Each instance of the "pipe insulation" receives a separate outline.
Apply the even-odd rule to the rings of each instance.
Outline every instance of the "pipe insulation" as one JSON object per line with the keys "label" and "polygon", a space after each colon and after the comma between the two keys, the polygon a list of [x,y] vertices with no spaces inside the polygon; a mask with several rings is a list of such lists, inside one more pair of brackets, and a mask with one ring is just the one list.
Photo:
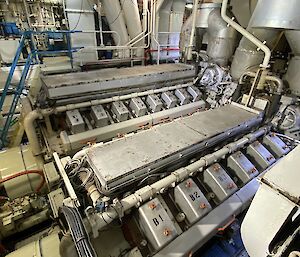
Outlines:
{"label": "pipe insulation", "polygon": [[[295,0],[289,0],[285,1],[279,0],[259,0],[253,13],[247,29],[248,32],[252,34],[258,39],[264,42],[271,50],[275,45],[283,29],[300,29],[300,9],[296,7],[299,1]],[[256,47],[264,51],[264,49],[259,46],[254,46],[251,42],[247,40],[247,37],[243,37],[235,54],[231,68],[232,77],[237,81],[245,71],[251,68],[258,68],[259,64],[263,61],[263,55]],[[266,64],[266,54],[264,61]]]}
{"label": "pipe insulation", "polygon": [[262,128],[253,133],[248,134],[240,139],[227,145],[215,152],[207,155],[201,158],[193,163],[181,168],[176,170],[169,175],[158,181],[150,185],[145,186],[138,190],[134,193],[118,201],[115,201],[112,205],[108,206],[107,210],[104,212],[93,214],[88,217],[91,223],[99,230],[103,228],[115,220],[115,219],[120,218],[125,214],[123,213],[134,207],[138,207],[142,203],[148,200],[156,194],[176,183],[180,182],[187,178],[192,174],[194,175],[199,172],[202,172],[203,168],[210,165],[214,163],[218,160],[226,155],[239,149],[249,143],[255,141],[259,137],[266,134],[270,129],[267,127],[262,127]]}
{"label": "pipe insulation", "polygon": [[[245,29],[228,16],[227,13],[228,0],[223,0],[221,11],[221,15],[224,20],[231,26],[243,35],[244,37],[245,38],[241,40],[248,40],[258,48],[264,52],[264,55],[263,60],[261,66],[264,70],[268,67],[271,56],[271,52],[270,48],[266,45],[256,36],[251,33],[251,31]],[[241,66],[248,66],[250,62],[249,61],[249,57],[244,64],[245,60],[245,59],[248,55],[248,53],[247,48],[244,48],[239,46],[239,52],[243,55],[245,55],[240,60],[236,59],[238,58],[236,54],[235,54],[231,68],[231,74],[234,80],[235,79],[239,79],[242,74],[244,71],[239,70]],[[254,52],[254,56],[250,56],[250,60],[254,59],[256,64],[260,59],[260,57]],[[252,16],[251,20],[253,19],[254,16]],[[242,42],[240,42],[241,46]],[[251,25],[251,21],[250,22]]]}
{"label": "pipe insulation", "polygon": [[208,17],[208,37],[207,54],[212,62],[219,64],[217,65],[226,66],[229,60],[232,56],[234,51],[236,38],[236,30],[232,27],[227,25],[227,23],[222,19],[220,9],[218,8],[211,11]]}
{"label": "pipe insulation", "polygon": [[[142,35],[142,26],[139,11],[138,4],[137,0],[123,0],[121,1],[122,9],[124,14],[124,18],[126,23],[127,30],[130,37],[132,39],[136,38],[138,35]],[[136,49],[135,52],[136,56],[143,56],[144,54],[144,49]],[[136,47],[142,47],[144,44],[143,40],[139,41],[132,46]]]}
{"label": "pipe insulation", "polygon": [[[159,12],[157,12],[156,19],[155,24],[156,22],[156,26],[157,31],[154,31],[155,34],[158,42],[161,47],[164,48],[168,45],[169,40],[170,22],[170,17],[172,8],[173,0],[168,0],[170,1],[164,1],[161,6],[159,10]],[[163,59],[167,57],[167,52],[163,52],[158,54],[154,53],[153,54],[154,59],[158,58],[162,58]],[[154,46],[151,47],[154,49],[158,48],[157,47],[154,42]],[[160,50],[159,48],[158,51]]]}
{"label": "pipe insulation", "polygon": [[[111,31],[115,31],[117,33],[112,33],[112,36],[116,44],[118,41],[120,46],[124,46],[129,40],[128,32],[126,26],[124,16],[119,0],[102,0],[103,8],[105,12],[108,23]],[[120,54],[124,57],[129,56],[129,52],[124,50],[125,51],[120,50],[119,54]]]}
{"label": "pipe insulation", "polygon": [[[231,74],[234,80],[238,80],[244,72],[250,69],[257,69],[264,59],[264,53],[260,51],[260,49],[249,41],[247,38],[243,37],[240,42],[238,47],[235,52],[232,63],[231,68]],[[250,24],[247,29],[248,31],[263,42],[266,42],[267,47],[273,48],[281,31],[269,29],[252,28]]]}
{"label": "pipe insulation", "polygon": [[32,152],[34,156],[38,155],[42,153],[42,150],[39,141],[38,136],[36,132],[35,123],[37,119],[42,119],[43,117],[43,115],[39,112],[36,110],[34,110],[27,114],[24,119],[24,129],[26,133]]}
{"label": "pipe insulation", "polygon": [[[284,85],[282,80],[278,77],[270,75],[266,75],[266,76],[265,80],[268,81],[274,82],[276,86],[276,90],[275,93],[279,95],[281,95],[283,92]],[[241,84],[243,83],[243,79],[247,76],[254,78],[256,75],[256,73],[255,72],[247,71],[240,77],[239,84]]]}
{"label": "pipe insulation", "polygon": [[300,252],[298,251],[294,251],[290,253],[288,257],[300,257]]}
{"label": "pipe insulation", "polygon": [[255,20],[252,21],[252,26],[258,28],[265,28],[286,29],[300,29],[300,17],[299,0],[259,0],[253,13]]}
{"label": "pipe insulation", "polygon": [[172,58],[178,58],[180,53],[179,51],[180,35],[181,30],[183,23],[184,13],[185,9],[186,1],[182,0],[173,0],[172,11],[170,15],[170,24],[169,33],[170,31],[168,43],[170,49],[177,49],[179,50],[170,51],[168,52],[168,56]]}
{"label": "pipe insulation", "polygon": [[198,8],[199,0],[194,0],[193,4],[192,19],[192,24],[190,37],[189,41],[189,45],[188,46],[186,59],[189,60],[193,59],[192,58],[192,52],[194,43],[194,39],[196,27],[196,23],[197,19]]}
{"label": "pipe insulation", "polygon": [[294,55],[289,62],[288,68],[286,73],[284,77],[284,79],[287,83],[293,95],[300,96],[300,82],[299,84],[300,78],[299,68],[300,64],[300,31],[298,30],[288,30],[290,31],[285,31],[285,35],[288,42]]}

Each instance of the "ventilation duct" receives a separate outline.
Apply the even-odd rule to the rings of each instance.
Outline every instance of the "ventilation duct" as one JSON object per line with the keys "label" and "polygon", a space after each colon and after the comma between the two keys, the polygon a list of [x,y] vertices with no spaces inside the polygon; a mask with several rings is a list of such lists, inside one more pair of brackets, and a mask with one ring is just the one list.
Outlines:
{"label": "ventilation duct", "polygon": [[[111,31],[115,31],[117,33],[112,33],[112,35],[116,45],[122,46],[129,42],[129,38],[126,26],[123,12],[121,8],[119,0],[102,0],[102,2],[106,17]],[[129,56],[128,50],[125,54],[124,51],[120,51],[119,54],[120,55],[123,53],[122,57]]]}
{"label": "ventilation duct", "polygon": [[180,34],[182,26],[186,2],[182,0],[173,0],[172,11],[171,15],[170,16],[170,24],[169,33],[170,31],[169,38],[169,47],[171,51],[168,52],[168,56],[172,58],[178,58],[179,56],[180,51],[175,49],[179,49]]}
{"label": "ventilation duct", "polygon": [[[235,48],[236,32],[232,27],[228,26],[226,22],[222,19],[220,11],[221,4],[217,3],[203,3],[200,7],[197,14],[196,27],[196,35],[194,45],[196,45],[196,51],[200,51],[202,43],[207,43],[207,54],[212,62],[214,62],[222,66],[226,66],[228,62],[232,55]],[[190,36],[191,32],[192,22],[192,14],[187,20],[183,26],[182,30],[182,34],[181,49],[183,50],[189,44],[188,40]]]}
{"label": "ventilation duct", "polygon": [[230,26],[227,26],[227,23],[222,19],[220,10],[219,8],[210,12],[208,19],[208,37],[207,54],[212,62],[216,63],[222,66],[226,66],[234,51],[236,39],[236,30]]}
{"label": "ventilation duct", "polygon": [[[139,11],[137,0],[122,0],[121,3],[124,14],[126,25],[130,38],[133,39],[142,34],[142,29]],[[144,49],[140,48],[142,49],[138,49],[135,51],[135,55],[139,56],[143,56],[144,52]],[[133,46],[136,47],[141,47],[144,45],[144,41],[140,40]]]}
{"label": "ventilation duct", "polygon": [[299,29],[300,25],[300,17],[299,0],[260,0],[257,4],[253,16],[256,18],[252,22],[252,27],[263,28],[268,28],[291,29]]}
{"label": "ventilation duct", "polygon": [[[242,75],[246,71],[250,69],[257,69],[262,62],[264,58],[264,53],[259,49],[250,41],[247,38],[243,37],[240,42],[238,47],[235,52],[231,67],[231,74],[234,80],[238,80]],[[273,48],[279,35],[280,35],[280,30],[266,29],[254,28],[250,25],[247,29],[253,35],[262,42],[266,42],[266,45],[271,49]]]}
{"label": "ventilation duct", "polygon": [[[157,17],[156,23],[157,23],[156,29],[157,27],[158,29],[157,34],[157,38],[161,48],[165,48],[168,44],[169,34],[168,34],[170,27],[170,17],[173,0],[169,1],[164,1],[164,2],[160,8],[159,13],[156,17]],[[167,58],[167,52],[161,52],[160,54],[160,58],[163,59]],[[156,59],[158,55],[154,54],[153,55],[154,59]],[[157,49],[157,45],[152,48]]]}
{"label": "ventilation duct", "polygon": [[[231,67],[231,74],[234,80],[238,80],[247,70],[252,69],[257,69],[262,62],[264,58],[264,53],[260,49],[245,37],[243,37],[240,42],[238,47],[235,53]],[[268,28],[267,24],[259,28],[254,27],[254,23],[257,27],[257,20],[260,20],[260,16],[261,12],[260,8],[267,8],[263,10],[267,22],[268,18],[266,17],[271,17],[273,15],[269,12],[270,8],[267,7],[266,3],[270,1],[266,0],[259,0],[256,6],[247,28],[247,31],[254,35],[258,39],[263,42],[271,49],[273,48],[281,31],[278,29]],[[292,0],[286,0],[289,1],[294,1]]]}

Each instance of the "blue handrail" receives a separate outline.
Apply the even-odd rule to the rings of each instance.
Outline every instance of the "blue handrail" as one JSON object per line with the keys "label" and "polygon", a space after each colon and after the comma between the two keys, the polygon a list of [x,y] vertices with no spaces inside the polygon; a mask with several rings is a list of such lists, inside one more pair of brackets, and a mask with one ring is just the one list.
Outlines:
{"label": "blue handrail", "polygon": [[[8,113],[6,117],[6,120],[3,128],[0,129],[0,150],[7,145],[8,141],[7,137],[11,123],[15,114],[16,108],[22,93],[25,88],[25,82],[31,66],[34,60],[38,62],[40,56],[48,54],[55,55],[62,53],[67,53],[70,58],[72,69],[73,67],[73,57],[72,53],[77,51],[83,47],[72,48],[71,46],[70,33],[82,32],[80,31],[40,31],[42,32],[34,31],[25,31],[22,35],[20,42],[11,66],[10,71],[3,90],[0,100],[0,112],[2,111],[5,100],[9,89],[12,83],[13,76],[21,56],[22,51],[25,46],[26,40],[29,40],[29,44],[31,49],[31,53],[29,53],[22,71],[20,80],[17,86],[14,91],[13,100]],[[40,51],[36,49],[33,43],[33,35],[40,34],[48,34],[51,33],[65,33],[67,37],[67,50],[44,51]]]}

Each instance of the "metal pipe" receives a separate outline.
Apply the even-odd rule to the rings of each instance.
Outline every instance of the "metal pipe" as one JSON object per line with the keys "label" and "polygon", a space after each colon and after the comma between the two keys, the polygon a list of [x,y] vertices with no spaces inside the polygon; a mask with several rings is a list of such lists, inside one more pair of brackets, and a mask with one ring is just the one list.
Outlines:
{"label": "metal pipe", "polygon": [[288,257],[300,257],[300,252],[298,251],[294,251],[290,253]]}
{"label": "metal pipe", "polygon": [[119,0],[102,0],[102,3],[104,11],[105,11],[109,26],[111,30],[118,32],[118,33],[120,37],[120,43],[121,45],[125,45],[129,40],[128,32],[125,23],[124,17]]}
{"label": "metal pipe", "polygon": [[195,34],[195,30],[197,17],[198,8],[199,0],[194,0],[194,3],[192,15],[192,25],[190,38],[188,47],[187,56],[187,60],[191,60],[192,58],[192,51],[194,39]]}
{"label": "metal pipe", "polygon": [[234,28],[226,25],[228,24],[222,19],[221,14],[219,8],[211,11],[208,17],[208,36],[207,55],[216,63],[222,66],[226,66],[229,60],[232,56],[234,51],[236,36],[236,30],[232,29]]}
{"label": "metal pipe", "polygon": [[38,155],[42,153],[38,138],[36,131],[35,125],[34,124],[37,119],[41,119],[44,117],[43,116],[38,110],[34,110],[27,114],[24,119],[24,128],[30,145],[33,155]]}
{"label": "metal pipe", "polygon": [[[143,33],[142,25],[141,22],[139,12],[137,0],[122,0],[124,1],[120,1],[127,29],[130,38],[134,39]],[[143,8],[143,12],[145,11]],[[128,40],[131,41],[133,40]]]}
{"label": "metal pipe", "polygon": [[100,36],[100,46],[104,46],[103,30],[103,27],[101,13],[102,13],[101,10],[102,6],[100,2],[100,0],[98,0],[97,3],[97,9],[99,20],[99,28],[100,34],[99,32]]}
{"label": "metal pipe", "polygon": [[[56,113],[65,112],[65,111],[88,107],[102,104],[106,104],[112,102],[126,100],[131,99],[129,98],[140,97],[145,96],[151,94],[155,94],[164,92],[178,89],[187,87],[193,85],[192,81],[189,83],[183,84],[157,89],[149,90],[142,92],[133,93],[125,95],[119,96],[115,96],[110,98],[95,100],[91,100],[91,101],[74,104],[64,105],[66,106],[60,106],[52,109],[51,113]],[[50,109],[45,109],[47,114],[50,113]],[[42,112],[43,114],[43,110],[41,110]]]}
{"label": "metal pipe", "polygon": [[260,49],[264,52],[265,56],[264,55],[264,59],[261,65],[262,68],[268,68],[269,63],[271,56],[271,50],[262,42],[249,32],[237,23],[230,18],[226,13],[227,10],[228,0],[223,0],[221,10],[221,15],[224,20],[225,21],[239,32],[245,37],[258,47]]}
{"label": "metal pipe", "polygon": [[224,157],[225,155],[237,150],[237,149],[242,147],[246,144],[252,142],[269,131],[269,127],[263,127],[254,133],[248,134],[242,138],[225,146],[219,150],[211,154],[206,155],[193,163],[185,167],[176,170],[169,175],[158,181],[150,185],[148,185],[138,190],[134,193],[120,200],[109,206],[105,212],[93,214],[96,215],[91,219],[96,218],[97,229],[99,230],[111,223],[114,219],[122,217],[126,211],[136,206],[140,206],[140,204],[146,201],[152,197],[156,194],[164,190],[174,184],[182,181],[190,176],[203,171],[203,168],[214,163],[219,159]]}
{"label": "metal pipe", "polygon": [[[270,75],[266,75],[265,78],[266,81],[271,81],[275,83],[276,85],[276,94],[280,94],[280,96],[283,92],[284,85],[282,80],[278,77]],[[247,71],[241,77],[239,81],[239,84],[243,84],[243,79],[247,76],[251,77],[255,77],[256,75],[256,73],[255,72]]]}
{"label": "metal pipe", "polygon": [[160,45],[157,39],[156,33],[157,33],[156,23],[157,21],[156,17],[157,11],[154,10],[156,10],[157,2],[156,0],[154,3],[153,1],[152,12],[152,39],[155,43],[157,46],[158,53],[157,58],[157,65],[159,65],[160,61]]}

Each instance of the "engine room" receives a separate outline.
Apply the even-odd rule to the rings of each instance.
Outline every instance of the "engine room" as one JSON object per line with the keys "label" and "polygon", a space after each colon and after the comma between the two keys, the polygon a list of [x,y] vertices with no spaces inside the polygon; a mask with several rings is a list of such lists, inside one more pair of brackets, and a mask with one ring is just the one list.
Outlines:
{"label": "engine room", "polygon": [[300,163],[300,73],[298,67],[300,52],[300,2],[295,0],[41,0],[6,0],[0,2],[0,256],[17,257],[206,257],[300,257],[299,167]]}

